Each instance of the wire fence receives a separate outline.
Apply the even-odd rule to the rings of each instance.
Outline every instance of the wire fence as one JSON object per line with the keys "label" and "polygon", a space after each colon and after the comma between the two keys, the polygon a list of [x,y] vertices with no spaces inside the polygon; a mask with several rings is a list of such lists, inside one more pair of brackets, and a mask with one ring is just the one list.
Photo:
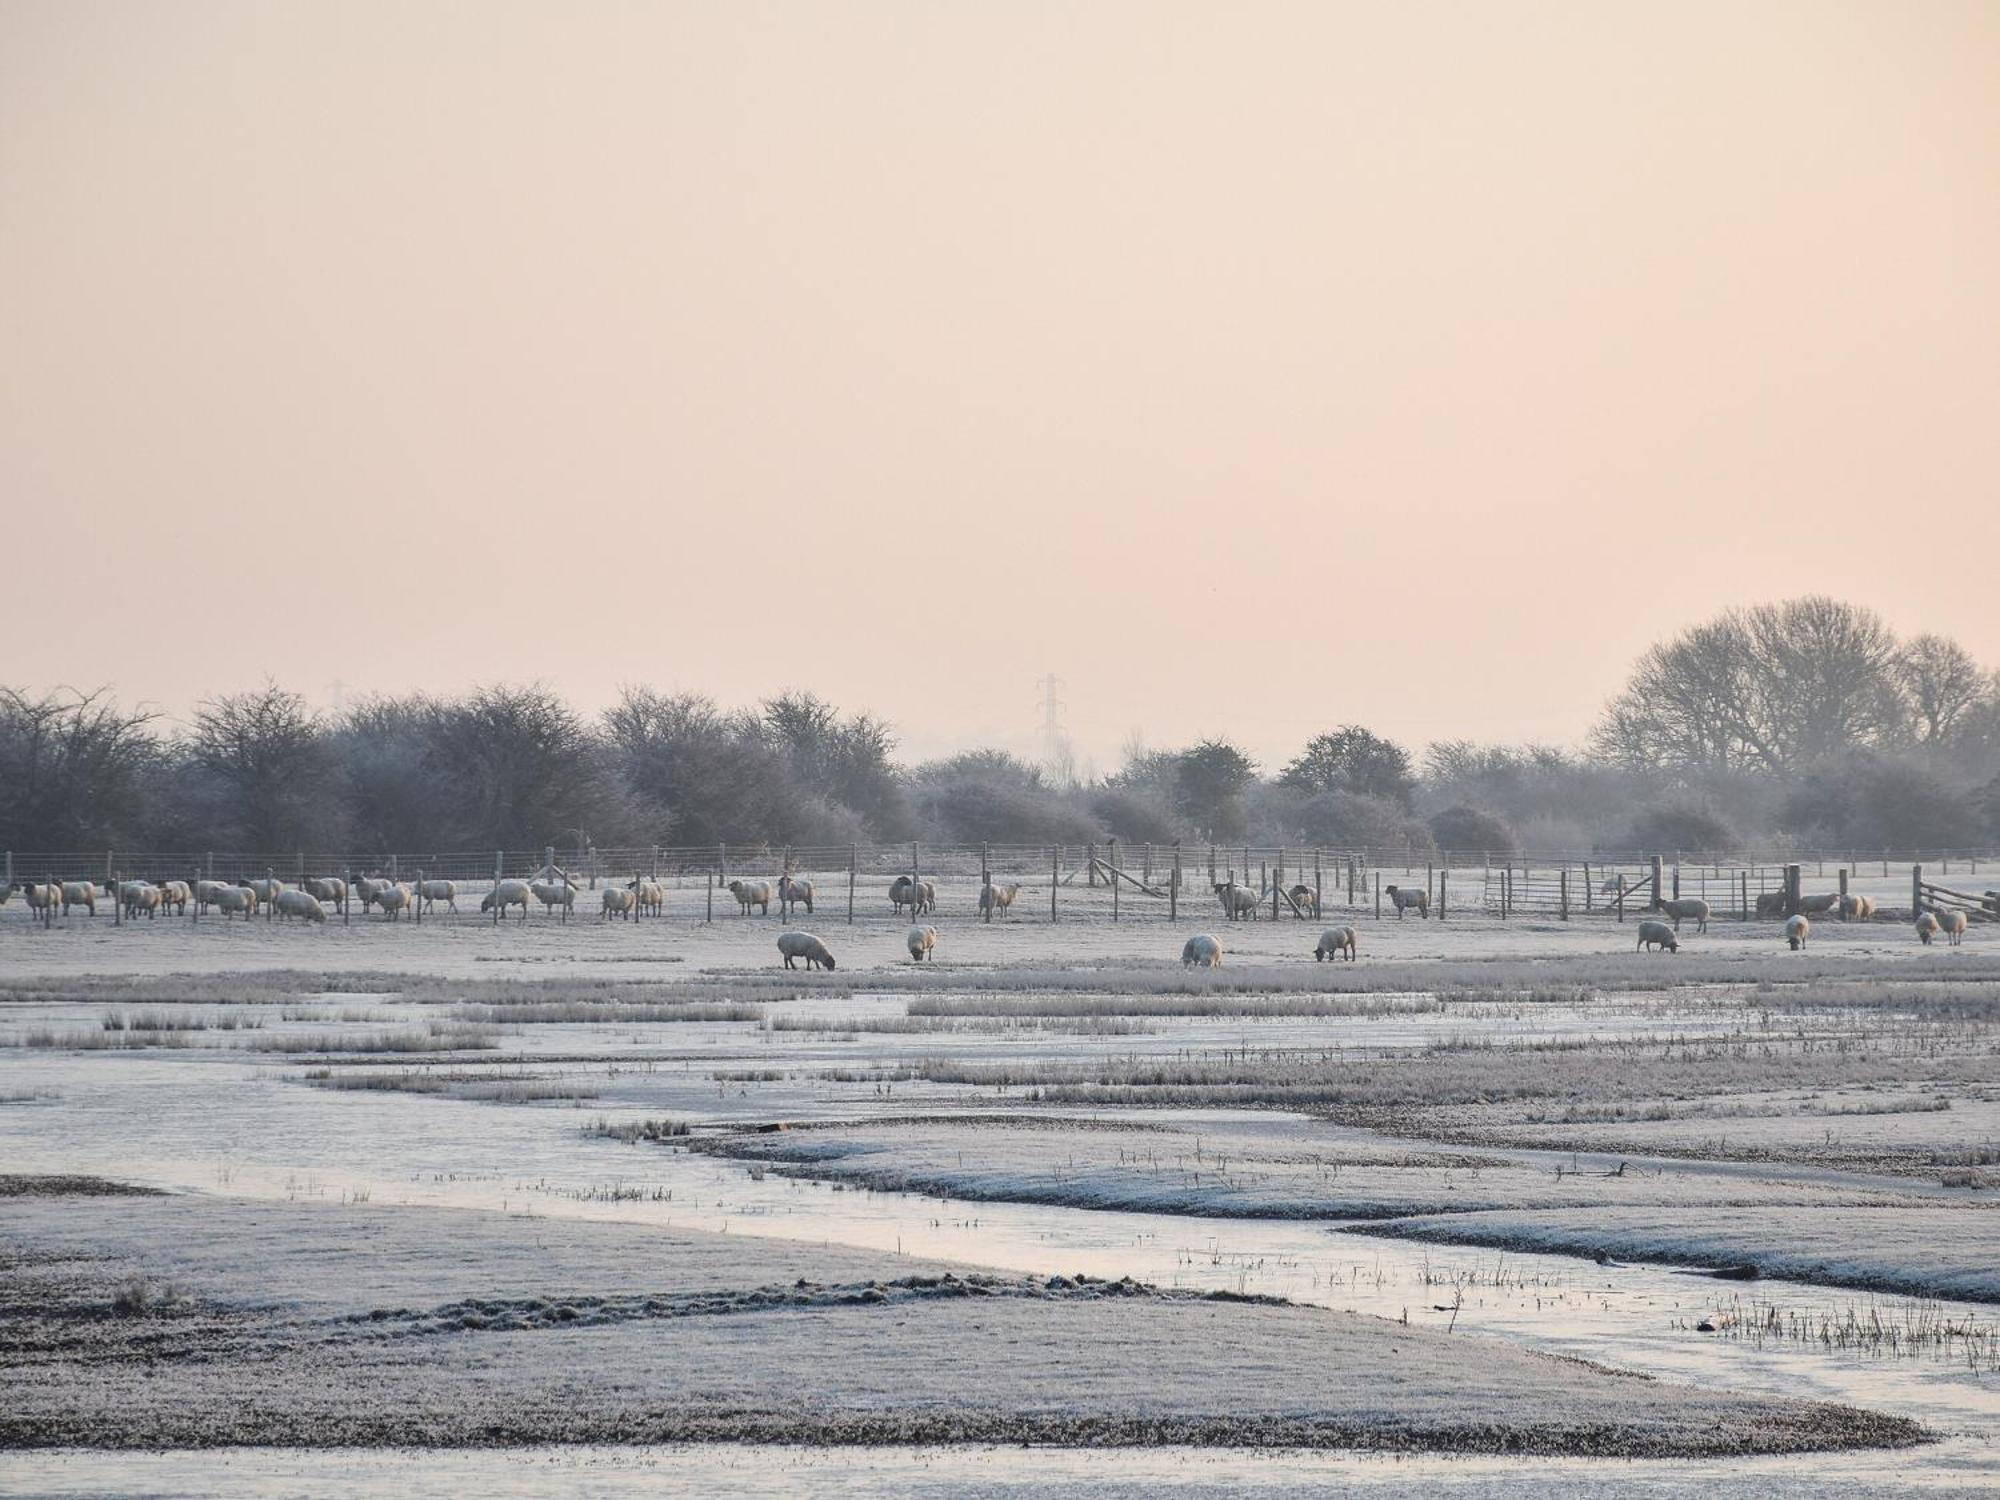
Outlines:
{"label": "wire fence", "polygon": [[1670,900],[1704,901],[1715,916],[1747,920],[1834,907],[1849,895],[1866,895],[1882,913],[1950,903],[2000,918],[2000,893],[1980,888],[1981,878],[2000,879],[2000,856],[1984,849],[1696,854],[1649,852],[1529,855],[1464,851],[1105,841],[1101,844],[896,844],[598,847],[381,854],[97,851],[4,852],[5,893],[49,883],[95,892],[126,882],[187,884],[199,914],[202,883],[355,886],[364,879],[435,886],[447,912],[490,910],[495,920],[513,910],[486,900],[503,880],[542,885],[533,900],[564,918],[612,905],[591,892],[650,888],[628,916],[712,919],[796,911],[854,921],[943,913],[990,921],[1309,920],[1344,916],[1572,920],[1633,917]]}

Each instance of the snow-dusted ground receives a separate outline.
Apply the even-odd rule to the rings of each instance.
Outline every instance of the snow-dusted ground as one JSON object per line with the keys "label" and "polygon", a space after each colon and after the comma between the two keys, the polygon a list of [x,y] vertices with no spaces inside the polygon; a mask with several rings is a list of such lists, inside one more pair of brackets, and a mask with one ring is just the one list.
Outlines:
{"label": "snow-dusted ground", "polygon": [[[914,1274],[913,1254],[1011,1273],[1125,1275],[1174,1289],[1252,1293],[1385,1317],[1428,1333],[1588,1357],[1722,1390],[1845,1402],[1923,1420],[1947,1439],[1898,1461],[1939,1485],[1982,1474],[2000,1430],[1997,1376],[1956,1349],[1882,1356],[1775,1344],[1752,1348],[1687,1331],[1745,1288],[1702,1281],[1653,1261],[1755,1259],[1766,1271],[1991,1296],[1990,1187],[1946,1185],[1942,1162],[1981,1158],[1997,1094],[1992,1023],[1980,1010],[2000,971],[1988,933],[1956,951],[1920,948],[1902,927],[1825,924],[1808,955],[1789,954],[1765,927],[1717,923],[1676,957],[1634,958],[1616,922],[1364,924],[1360,964],[1314,966],[1308,923],[1222,927],[1233,961],[1210,979],[1171,962],[1189,925],[945,921],[944,963],[916,974],[900,952],[901,922],[816,922],[843,959],[835,976],[783,976],[771,947],[778,920],[701,923],[354,924],[320,931],[206,922],[35,928],[0,908],[0,1171],[85,1171],[167,1186],[275,1214],[331,1205],[437,1240],[432,1211],[530,1213],[534,1225],[637,1224],[653,1237],[747,1233],[868,1251],[883,1282]],[[1159,1103],[1140,1088],[1117,1106],[1050,1103],[1034,1086],[968,1083],[981,1069],[1117,1071],[1132,1064],[1385,1076],[1423,1055],[1448,1089],[1515,1074],[1558,1095],[1398,1106],[1377,1122]],[[968,1487],[1042,1477],[1056,1487],[1133,1492],[1162,1469],[1024,1459],[1010,1472],[962,1455],[913,1455],[875,1467],[826,1455],[829,1488],[921,1490],[927,1470]],[[781,1168],[587,1132],[665,1116],[705,1135],[782,1120],[805,1129],[730,1138],[729,1149],[795,1152],[838,1141],[845,1154],[809,1166],[845,1183],[787,1180]],[[1363,1488],[1596,1484],[1549,1460],[1532,1468],[1342,1468],[1337,1481]],[[179,1461],[37,1458],[33,1487],[131,1488]],[[1232,1493],[1332,1478],[1268,1460],[1217,1477],[1196,1453],[1160,1454],[1158,1463]],[[1416,1230],[1548,1245],[1553,1257],[1349,1233],[1356,1215],[1394,1212]],[[792,1460],[700,1446],[669,1451],[722,1494],[733,1472],[773,1476]],[[1751,1469],[1774,1490],[1886,1476],[1873,1459]],[[1793,1317],[1832,1316],[1856,1294],[1766,1278],[1753,1291]],[[182,1045],[94,1050],[66,1044],[151,1010]],[[665,1320],[647,1316],[585,1330],[521,1329],[503,1334],[545,1350],[561,1339],[642,1340]],[[546,1461],[640,1482],[654,1458],[574,1449]],[[244,1236],[246,1285],[295,1258],[277,1229]],[[1689,1462],[1616,1471],[1650,1492],[1718,1474]],[[1812,1006],[1827,985],[1909,984],[1871,1007]],[[410,1047],[470,1026],[489,1044],[445,1053],[365,1051],[387,1035]],[[1653,1051],[1692,1038],[1712,1066],[1663,1071]],[[1215,1014],[1145,1014],[1147,995],[1199,1000],[1214,992]],[[1620,1235],[1608,1268],[1575,1257],[1592,1225]],[[415,1494],[469,1472],[443,1459],[397,1481]],[[1946,1025],[1923,1008],[1941,981],[1968,1000]],[[250,1489],[283,1488],[262,1459],[230,1457]],[[526,998],[560,1018],[515,1025],[504,1012]],[[862,1188],[894,1174],[951,1198]],[[434,1092],[327,1085],[416,1077]],[[683,999],[737,1010],[663,1020]],[[1945,1302],[1949,1317],[1992,1324],[1991,1308]],[[871,1367],[842,1353],[865,1405]],[[1262,1014],[1229,1014],[1228,994],[1247,990]],[[611,1004],[568,1014],[564,996]],[[1320,1014],[1286,1010],[1327,991]]]}

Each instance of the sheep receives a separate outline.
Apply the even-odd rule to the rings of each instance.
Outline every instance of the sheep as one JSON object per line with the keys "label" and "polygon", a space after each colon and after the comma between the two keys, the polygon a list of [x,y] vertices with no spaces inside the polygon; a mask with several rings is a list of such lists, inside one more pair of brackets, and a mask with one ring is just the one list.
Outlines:
{"label": "sheep", "polygon": [[1968,917],[1964,911],[1948,909],[1938,912],[1938,922],[1950,946],[1959,946],[1968,928]]}
{"label": "sheep", "polygon": [[1799,907],[1801,912],[1810,915],[1827,915],[1834,911],[1839,900],[1838,892],[1801,896]]}
{"label": "sheep", "polygon": [[1863,895],[1850,895],[1838,902],[1837,911],[1843,920],[1870,920],[1877,914],[1878,904],[1873,898]]}
{"label": "sheep", "polygon": [[274,877],[270,877],[240,882],[247,888],[251,890],[260,904],[270,904],[286,887],[282,881]]}
{"label": "sheep", "polygon": [[1776,918],[1784,915],[1785,893],[1782,890],[1762,893],[1756,897],[1754,907],[1755,915],[1760,918]]}
{"label": "sheep", "polygon": [[982,886],[979,901],[979,909],[983,914],[990,912],[995,916],[1010,910],[1022,887],[1017,881],[1003,884],[989,882]]}
{"label": "sheep", "polygon": [[1811,928],[1810,920],[1803,913],[1794,915],[1785,922],[1785,934],[1789,948],[1795,951],[1805,948]]}
{"label": "sheep", "polygon": [[291,889],[280,892],[273,903],[273,909],[280,920],[299,918],[311,922],[324,924],[327,919],[326,909],[319,899],[303,889]]}
{"label": "sheep", "polygon": [[246,888],[228,884],[216,883],[219,887],[211,894],[211,904],[223,913],[225,922],[230,913],[241,912],[248,921],[254,914],[256,903],[254,895]]}
{"label": "sheep", "polygon": [[371,909],[381,891],[393,883],[384,878],[363,876],[355,880],[352,889],[354,897],[360,901],[364,914]]}
{"label": "sheep", "polygon": [[739,904],[739,914],[747,917],[753,905],[759,908],[760,914],[768,916],[768,908],[774,896],[772,883],[768,881],[748,881],[737,879],[730,881],[727,887]]}
{"label": "sheep", "polygon": [[573,909],[577,887],[565,878],[559,881],[534,881],[529,884],[529,890],[551,915],[559,906],[565,919]]}
{"label": "sheep", "polygon": [[932,910],[935,905],[936,895],[934,883],[907,875],[897,877],[890,887],[889,893],[893,908],[900,914],[902,907],[909,906],[913,917],[923,915]]}
{"label": "sheep", "polygon": [[152,921],[163,904],[162,893],[159,888],[146,881],[133,881],[122,884],[119,893],[125,916],[129,919],[142,912]]}
{"label": "sheep", "polygon": [[1622,876],[1614,875],[1606,878],[1599,884],[1599,893],[1615,895],[1624,889],[1624,881]]}
{"label": "sheep", "polygon": [[1317,919],[1321,916],[1319,898],[1313,887],[1299,882],[1288,889],[1287,893],[1295,915],[1299,920]]}
{"label": "sheep", "polygon": [[[517,905],[521,908],[523,921],[527,920],[531,888],[527,881],[519,879],[502,879],[496,883],[492,889],[482,900],[480,911],[485,912],[497,910],[502,917],[508,907]],[[361,881],[356,883],[357,892],[370,882]]]}
{"label": "sheep", "polygon": [[603,920],[609,920],[614,914],[630,921],[639,903],[639,892],[629,888],[607,887],[601,891],[601,915]]}
{"label": "sheep", "polygon": [[1395,885],[1383,887],[1384,894],[1388,896],[1394,906],[1398,920],[1402,920],[1405,909],[1418,909],[1421,918],[1428,919],[1429,892],[1422,890],[1404,890]]}
{"label": "sheep", "polygon": [[52,883],[37,884],[30,882],[21,885],[27,905],[31,911],[40,912],[54,909],[61,904],[62,889],[60,884]]}
{"label": "sheep", "polygon": [[777,888],[781,916],[789,917],[794,914],[797,905],[803,901],[808,914],[812,914],[814,909],[814,887],[811,880],[798,878],[788,872],[780,875]]}
{"label": "sheep", "polygon": [[1329,927],[1321,933],[1315,950],[1315,960],[1319,961],[1342,957],[1353,961],[1356,957],[1356,932],[1351,926]]}
{"label": "sheep", "polygon": [[171,907],[177,915],[184,915],[188,904],[192,897],[192,892],[186,881],[170,880],[160,883],[161,901],[163,907]]}
{"label": "sheep", "polygon": [[1916,918],[1915,927],[1918,937],[1924,945],[1929,946],[1941,928],[1937,917],[1929,911],[1924,911]]}
{"label": "sheep", "polygon": [[208,907],[220,904],[220,893],[239,889],[228,882],[204,879],[195,883],[195,897],[198,911],[205,911]]}
{"label": "sheep", "polygon": [[1653,920],[1643,920],[1638,924],[1635,951],[1651,947],[1662,949],[1668,952],[1678,952],[1678,944],[1674,929],[1664,922]]}
{"label": "sheep", "polygon": [[1211,934],[1197,933],[1189,938],[1184,945],[1181,957],[1184,967],[1198,966],[1208,968],[1221,966],[1223,959],[1223,950],[1219,940]]}
{"label": "sheep", "polygon": [[1663,915],[1671,918],[1676,932],[1682,920],[1691,918],[1697,921],[1697,931],[1705,933],[1711,910],[1709,903],[1702,899],[1690,897],[1665,900],[1659,903],[1657,910]]}
{"label": "sheep", "polygon": [[342,877],[308,877],[303,884],[304,890],[322,903],[337,905],[344,904],[347,898],[348,890],[347,882]]}
{"label": "sheep", "polygon": [[1221,904],[1228,920],[1253,919],[1261,902],[1261,894],[1245,886],[1239,885],[1233,879],[1216,883],[1213,888]]}
{"label": "sheep", "polygon": [[665,886],[654,878],[635,876],[633,880],[627,883],[626,889],[635,895],[635,913],[659,915],[664,911]]}
{"label": "sheep", "polygon": [[448,879],[427,879],[419,882],[415,891],[425,910],[432,910],[438,901],[445,902],[449,910],[455,913],[456,882]]}
{"label": "sheep", "polygon": [[390,921],[398,920],[402,912],[413,904],[413,892],[409,886],[399,883],[390,883],[375,892],[374,903]]}
{"label": "sheep", "polygon": [[933,926],[913,926],[908,929],[906,936],[907,947],[913,961],[921,962],[931,957],[937,941],[937,929]]}
{"label": "sheep", "polygon": [[96,900],[98,893],[96,886],[92,881],[62,882],[60,894],[62,914],[67,917],[72,906],[83,905],[94,917]]}
{"label": "sheep", "polygon": [[777,939],[777,946],[783,958],[784,967],[791,969],[796,967],[795,960],[804,958],[808,970],[819,966],[831,971],[836,968],[835,959],[821,939],[815,935],[807,932],[792,930],[780,934]]}

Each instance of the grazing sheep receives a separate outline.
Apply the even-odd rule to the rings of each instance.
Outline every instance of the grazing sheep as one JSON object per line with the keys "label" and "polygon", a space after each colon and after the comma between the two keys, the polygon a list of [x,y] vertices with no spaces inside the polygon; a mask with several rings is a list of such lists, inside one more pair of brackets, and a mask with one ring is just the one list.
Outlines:
{"label": "grazing sheep", "polygon": [[550,914],[560,907],[565,920],[573,909],[577,890],[575,885],[566,879],[559,881],[534,881],[529,884],[530,891]]}
{"label": "grazing sheep", "polygon": [[796,968],[795,960],[804,958],[808,970],[819,966],[831,971],[836,968],[835,960],[821,939],[814,934],[797,930],[781,933],[777,939],[777,946],[783,958],[784,968]]}
{"label": "grazing sheep", "polygon": [[308,877],[303,884],[305,891],[323,903],[338,905],[347,901],[348,887],[344,878],[330,877]]}
{"label": "grazing sheep", "polygon": [[177,915],[184,915],[188,904],[192,897],[192,892],[187,882],[176,880],[170,880],[160,883],[161,901],[163,907],[171,908]]}
{"label": "grazing sheep", "polygon": [[889,894],[894,908],[899,915],[903,906],[910,906],[912,917],[923,915],[934,909],[936,897],[935,886],[933,882],[905,875],[897,877],[890,887]]}
{"label": "grazing sheep", "polygon": [[426,910],[432,910],[438,901],[445,902],[449,910],[455,913],[456,882],[448,879],[428,879],[419,881],[416,892]]}
{"label": "grazing sheep", "polygon": [[1384,894],[1389,897],[1395,909],[1398,920],[1402,919],[1405,909],[1418,909],[1421,918],[1427,919],[1429,899],[1427,891],[1414,889],[1404,890],[1395,885],[1383,887]]}
{"label": "grazing sheep", "polygon": [[1232,880],[1216,883],[1213,888],[1228,920],[1254,919],[1261,902],[1261,893],[1239,884]]}
{"label": "grazing sheep", "polygon": [[1699,898],[1678,898],[1661,901],[1657,911],[1672,919],[1674,928],[1678,932],[1682,919],[1693,919],[1697,921],[1697,931],[1705,933],[1711,910],[1709,903]]}
{"label": "grazing sheep", "polygon": [[797,905],[802,901],[808,914],[812,914],[814,909],[814,887],[811,880],[798,878],[786,873],[780,876],[778,883],[778,897],[782,916],[788,917],[794,914]]}
{"label": "grazing sheep", "polygon": [[1873,898],[1863,895],[1850,895],[1838,904],[1837,911],[1843,920],[1870,920],[1877,914],[1878,904]]}
{"label": "grazing sheep", "polygon": [[747,881],[736,878],[728,883],[728,888],[739,904],[739,914],[747,917],[753,905],[759,908],[760,914],[766,915],[774,894],[772,883],[768,881]]}
{"label": "grazing sheep", "polygon": [[1221,966],[1223,959],[1223,949],[1218,939],[1208,933],[1197,933],[1189,938],[1184,945],[1181,957],[1185,967],[1198,966],[1208,968]]}
{"label": "grazing sheep", "polygon": [[930,958],[937,942],[937,929],[933,926],[911,926],[906,935],[906,941],[912,960],[920,962]]}
{"label": "grazing sheep", "polygon": [[61,913],[67,918],[72,906],[84,906],[94,917],[96,899],[98,894],[97,887],[90,881],[61,883]]}
{"label": "grazing sheep", "polygon": [[989,883],[982,886],[979,901],[979,909],[982,914],[989,912],[997,915],[1010,910],[1022,887],[1017,881],[1005,884]]}
{"label": "grazing sheep", "polygon": [[1941,924],[1933,913],[1926,911],[1917,916],[1915,928],[1920,941],[1926,946],[1930,945],[1940,930]]}
{"label": "grazing sheep", "polygon": [[1647,948],[1658,948],[1670,952],[1678,952],[1678,945],[1675,930],[1666,923],[1655,920],[1643,920],[1638,924],[1635,951]]}
{"label": "grazing sheep", "polygon": [[1356,932],[1351,926],[1330,927],[1322,932],[1315,950],[1315,960],[1319,961],[1342,957],[1353,961],[1356,957]]}
{"label": "grazing sheep", "polygon": [[1295,916],[1301,920],[1308,919],[1318,919],[1320,915],[1320,905],[1318,896],[1313,887],[1300,883],[1292,886],[1287,893],[1294,910]]}
{"label": "grazing sheep", "polygon": [[225,921],[230,913],[240,912],[249,920],[254,915],[256,904],[254,894],[246,888],[228,884],[217,883],[219,888],[212,893],[211,904],[222,913]]}
{"label": "grazing sheep", "polygon": [[390,921],[398,920],[402,912],[413,905],[414,896],[410,887],[399,882],[388,884],[377,891],[374,897],[374,903]]}
{"label": "grazing sheep", "polygon": [[327,918],[326,908],[318,898],[302,889],[291,889],[279,893],[273,904],[274,911],[280,920],[299,918],[311,922],[324,924]]}
{"label": "grazing sheep", "polygon": [[[527,920],[531,889],[528,881],[520,879],[502,879],[496,883],[490,892],[482,899],[481,912],[497,910],[502,917],[508,907],[518,905],[521,909],[523,922]],[[369,882],[357,881],[356,886],[357,892]]]}
{"label": "grazing sheep", "polygon": [[628,920],[632,919],[639,902],[638,892],[629,888],[607,887],[601,891],[602,920],[607,920],[616,915]]}
{"label": "grazing sheep", "polygon": [[147,881],[133,881],[123,883],[119,893],[125,916],[129,919],[143,912],[149,920],[153,920],[164,903],[161,890]]}
{"label": "grazing sheep", "polygon": [[1939,912],[1938,921],[1949,945],[1954,946],[1960,945],[1968,927],[1968,917],[1964,911],[1947,909]]}
{"label": "grazing sheep", "polygon": [[1803,913],[1791,916],[1785,923],[1785,933],[1789,948],[1796,951],[1805,947],[1811,928],[1811,923]]}
{"label": "grazing sheep", "polygon": [[1760,918],[1775,918],[1783,915],[1785,902],[1785,893],[1781,890],[1762,893],[1756,897],[1754,907],[1755,915]]}

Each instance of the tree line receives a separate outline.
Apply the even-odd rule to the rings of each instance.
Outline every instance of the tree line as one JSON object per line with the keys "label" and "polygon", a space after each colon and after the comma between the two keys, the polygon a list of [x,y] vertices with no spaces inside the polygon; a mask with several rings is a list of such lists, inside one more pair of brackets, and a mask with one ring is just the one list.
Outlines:
{"label": "tree line", "polygon": [[912,766],[898,762],[892,726],[800,691],[734,710],[703,696],[629,688],[605,714],[587,718],[546,686],[490,686],[459,696],[382,697],[327,715],[278,684],[204,701],[181,727],[97,693],[0,691],[0,847],[42,851],[93,849],[402,852],[573,845],[824,845],[915,838],[933,842],[1080,843],[1108,838],[1467,850],[1725,850],[1780,840],[1825,848],[1955,847],[2000,842],[2000,680],[1955,642],[1931,634],[1900,641],[1870,610],[1817,596],[1722,614],[1648,650],[1580,748],[1440,741],[1413,752],[1358,725],[1331,726],[1269,769],[1224,737],[1159,752],[1134,745],[1117,771],[1081,784],[1000,749],[976,750]]}

